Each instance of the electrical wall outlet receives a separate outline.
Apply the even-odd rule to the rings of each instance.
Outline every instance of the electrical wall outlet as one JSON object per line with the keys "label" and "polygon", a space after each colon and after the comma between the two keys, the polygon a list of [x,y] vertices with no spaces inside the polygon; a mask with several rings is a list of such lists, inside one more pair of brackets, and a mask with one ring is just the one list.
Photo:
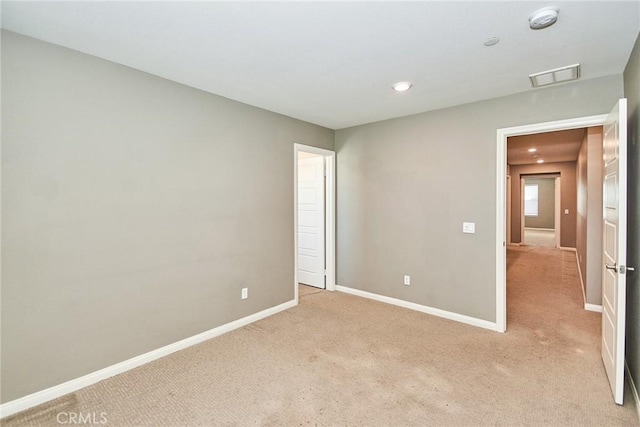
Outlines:
{"label": "electrical wall outlet", "polygon": [[475,233],[475,223],[471,222],[463,222],[463,233],[467,233],[471,234]]}
{"label": "electrical wall outlet", "polygon": [[404,285],[405,285],[409,286],[410,284],[410,276],[408,275],[404,275]]}
{"label": "electrical wall outlet", "polygon": [[248,298],[248,288],[242,288],[241,293],[241,299],[243,299],[243,300]]}

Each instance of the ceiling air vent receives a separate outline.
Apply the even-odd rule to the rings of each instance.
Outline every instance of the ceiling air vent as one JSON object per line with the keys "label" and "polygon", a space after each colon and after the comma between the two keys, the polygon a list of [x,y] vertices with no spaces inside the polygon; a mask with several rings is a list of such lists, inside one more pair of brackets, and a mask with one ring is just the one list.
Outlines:
{"label": "ceiling air vent", "polygon": [[578,79],[580,76],[580,63],[568,66],[562,67],[529,75],[530,82],[534,88],[554,84],[565,82]]}

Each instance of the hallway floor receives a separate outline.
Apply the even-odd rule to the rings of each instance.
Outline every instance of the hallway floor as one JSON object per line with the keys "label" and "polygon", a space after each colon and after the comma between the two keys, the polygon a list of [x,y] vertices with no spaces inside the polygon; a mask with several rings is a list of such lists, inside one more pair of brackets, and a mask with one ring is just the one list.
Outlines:
{"label": "hallway floor", "polygon": [[524,235],[523,244],[529,246],[556,247],[555,230],[532,229],[526,228],[524,230]]}

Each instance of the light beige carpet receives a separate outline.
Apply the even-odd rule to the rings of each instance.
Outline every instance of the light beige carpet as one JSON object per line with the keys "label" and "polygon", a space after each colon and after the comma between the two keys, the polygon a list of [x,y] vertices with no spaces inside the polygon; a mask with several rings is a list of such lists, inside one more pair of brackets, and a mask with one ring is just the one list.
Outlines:
{"label": "light beige carpet", "polygon": [[104,413],[109,426],[167,425],[246,426],[264,425],[281,426],[480,426],[484,425],[579,426],[638,426],[636,409],[628,391],[624,406],[614,405],[599,354],[600,314],[583,311],[574,254],[555,249],[523,247],[508,251],[508,333],[501,334],[345,294],[301,287],[300,306],[115,377],[3,421],[6,426],[57,425],[56,415],[62,412]]}
{"label": "light beige carpet", "polygon": [[524,232],[523,245],[534,246],[556,247],[555,230],[551,230],[531,229],[525,228]]}

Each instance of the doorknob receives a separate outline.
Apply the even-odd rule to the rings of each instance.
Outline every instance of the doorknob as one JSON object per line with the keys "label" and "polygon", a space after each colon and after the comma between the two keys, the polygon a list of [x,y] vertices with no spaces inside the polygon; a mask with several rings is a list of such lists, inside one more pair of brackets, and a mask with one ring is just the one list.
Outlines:
{"label": "doorknob", "polygon": [[605,268],[609,270],[612,270],[617,272],[617,265],[615,262],[613,265],[607,264],[605,262]]}
{"label": "doorknob", "polygon": [[621,274],[625,274],[628,272],[634,272],[636,268],[632,267],[621,265],[619,269],[619,271]]}

